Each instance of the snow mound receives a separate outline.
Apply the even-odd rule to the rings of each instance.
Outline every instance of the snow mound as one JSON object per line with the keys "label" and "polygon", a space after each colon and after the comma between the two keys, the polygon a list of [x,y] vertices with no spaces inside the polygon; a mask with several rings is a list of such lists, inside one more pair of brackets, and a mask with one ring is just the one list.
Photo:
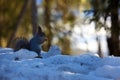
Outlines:
{"label": "snow mound", "polygon": [[[13,52],[13,50],[9,48],[4,48],[6,49],[1,48],[0,51],[0,60],[3,59],[16,60],[28,59],[32,59],[36,57],[37,55],[35,52],[24,49],[20,49],[19,51]],[[57,55],[61,55],[61,49],[60,51],[59,47],[55,46],[51,46],[48,52],[44,52],[44,51],[41,52],[41,56],[44,58],[47,58],[51,56]]]}
{"label": "snow mound", "polygon": [[48,58],[48,57],[57,55],[61,55],[62,52],[61,51],[58,46],[51,46],[48,52],[41,51],[43,52],[41,54],[43,58]]}
{"label": "snow mound", "polygon": [[[120,80],[120,57],[109,57],[101,58],[97,56],[90,54],[85,54],[77,56],[63,55],[61,55],[61,53],[60,49],[56,46],[52,46],[48,52],[42,52],[42,57],[44,58],[33,58],[37,55],[34,52],[22,49],[16,52],[8,51],[7,50],[2,53],[0,53],[0,80]],[[0,49],[0,51],[4,50],[5,49]]]}

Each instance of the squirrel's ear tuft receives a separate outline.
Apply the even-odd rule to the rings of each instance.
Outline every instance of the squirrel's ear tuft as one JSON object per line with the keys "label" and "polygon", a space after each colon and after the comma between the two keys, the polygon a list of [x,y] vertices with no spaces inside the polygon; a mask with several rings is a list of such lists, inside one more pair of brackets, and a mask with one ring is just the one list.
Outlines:
{"label": "squirrel's ear tuft", "polygon": [[37,32],[38,34],[42,32],[42,30],[40,26],[38,26],[38,31]]}

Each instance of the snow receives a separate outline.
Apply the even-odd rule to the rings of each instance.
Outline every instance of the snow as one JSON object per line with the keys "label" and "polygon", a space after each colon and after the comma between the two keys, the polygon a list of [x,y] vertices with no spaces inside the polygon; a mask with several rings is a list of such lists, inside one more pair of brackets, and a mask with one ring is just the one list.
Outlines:
{"label": "snow", "polygon": [[23,49],[19,50],[20,51],[15,52],[10,48],[0,48],[0,80],[120,80],[120,57],[109,56],[107,57],[101,58],[91,53],[87,53],[85,54],[72,56],[68,55],[62,55],[60,50],[58,46],[52,46],[49,50],[48,52],[43,52],[41,53],[43,58],[33,58],[37,56],[38,55],[34,52]]}

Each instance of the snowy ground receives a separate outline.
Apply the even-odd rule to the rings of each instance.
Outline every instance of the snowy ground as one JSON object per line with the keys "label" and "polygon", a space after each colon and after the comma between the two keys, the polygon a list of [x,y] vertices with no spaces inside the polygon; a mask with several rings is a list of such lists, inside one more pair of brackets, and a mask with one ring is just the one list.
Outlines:
{"label": "snowy ground", "polygon": [[27,50],[23,50],[23,49],[16,52],[13,52],[12,49],[8,48],[1,48],[0,51],[0,80],[120,80],[120,57],[110,57],[100,58],[94,55],[89,54],[85,54],[77,56],[75,56],[61,55],[61,52],[57,46],[54,46],[50,48],[50,50],[46,53],[47,52],[42,52],[43,59],[38,58],[34,58],[36,55],[36,53]]}

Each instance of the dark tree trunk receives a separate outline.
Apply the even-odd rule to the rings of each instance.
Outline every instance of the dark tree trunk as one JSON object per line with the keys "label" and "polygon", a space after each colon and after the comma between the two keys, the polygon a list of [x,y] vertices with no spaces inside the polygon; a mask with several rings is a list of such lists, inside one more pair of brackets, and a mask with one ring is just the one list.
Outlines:
{"label": "dark tree trunk", "polygon": [[111,6],[110,4],[111,12],[111,40],[110,44],[112,45],[111,48],[113,50],[108,50],[111,51],[110,53],[115,56],[120,56],[120,49],[119,51],[120,48],[119,43],[119,39],[120,27],[118,21],[119,21],[118,16],[118,8],[119,0],[111,0]]}
{"label": "dark tree trunk", "polygon": [[36,0],[32,0],[31,3],[31,16],[32,26],[32,30],[34,36],[37,30],[38,22],[38,14],[37,9]]}
{"label": "dark tree trunk", "polygon": [[25,0],[25,1],[19,15],[18,16],[16,21],[13,25],[14,27],[14,31],[13,31],[9,40],[7,44],[7,47],[10,47],[12,42],[16,35],[17,30],[22,21],[22,19],[26,11],[29,0]]}
{"label": "dark tree trunk", "polygon": [[113,45],[112,42],[111,37],[107,37],[107,41],[109,53],[109,55],[113,55],[113,52],[112,54],[113,51],[113,47],[112,49]]}

